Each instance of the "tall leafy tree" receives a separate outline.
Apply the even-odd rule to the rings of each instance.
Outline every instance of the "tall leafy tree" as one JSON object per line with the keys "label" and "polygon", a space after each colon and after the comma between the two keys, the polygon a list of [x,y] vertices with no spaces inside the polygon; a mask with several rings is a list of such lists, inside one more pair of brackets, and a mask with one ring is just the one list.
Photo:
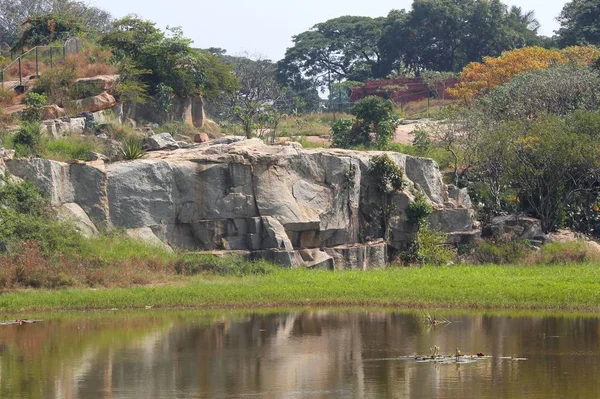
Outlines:
{"label": "tall leafy tree", "polygon": [[286,103],[286,89],[281,86],[277,80],[277,64],[259,56],[254,57],[246,56],[229,56],[222,54],[221,59],[232,68],[233,72],[239,83],[235,90],[224,92],[210,107],[213,116],[220,120],[239,123],[247,137],[251,137],[260,126],[264,127],[269,125],[271,130],[275,129],[280,117],[280,107]]}
{"label": "tall leafy tree", "polygon": [[140,70],[148,71],[142,78],[149,88],[151,96],[157,94],[159,87],[170,87],[176,95],[183,97],[190,97],[202,95],[212,95],[222,90],[231,90],[235,85],[235,77],[231,74],[231,70],[216,59],[213,55],[201,52],[191,47],[191,40],[184,37],[181,28],[170,28],[166,34],[157,28],[154,23],[142,20],[133,16],[128,16],[116,22],[113,31],[105,35],[101,40],[102,44],[111,48],[116,58],[122,61],[129,60]]}
{"label": "tall leafy tree", "polygon": [[344,79],[363,80],[370,77],[377,68],[381,59],[377,44],[380,37],[384,19],[367,17],[343,16],[316,25],[308,31],[293,37],[294,45],[286,51],[285,57],[279,64],[279,72],[289,80],[298,80],[299,76],[311,79],[319,86],[329,86],[336,80]]}
{"label": "tall leafy tree", "polygon": [[387,17],[379,44],[383,60],[382,65],[389,72],[405,68],[415,73],[428,70],[457,72],[470,62],[479,61],[486,56],[498,56],[503,51],[540,43],[537,33],[539,26],[532,12],[524,12],[519,8],[508,9],[500,0],[479,1],[475,0],[415,0],[410,12],[393,10]]}
{"label": "tall leafy tree", "polygon": [[563,46],[585,44],[600,45],[600,0],[573,0],[565,5],[558,19],[561,27],[557,32],[559,44]]}

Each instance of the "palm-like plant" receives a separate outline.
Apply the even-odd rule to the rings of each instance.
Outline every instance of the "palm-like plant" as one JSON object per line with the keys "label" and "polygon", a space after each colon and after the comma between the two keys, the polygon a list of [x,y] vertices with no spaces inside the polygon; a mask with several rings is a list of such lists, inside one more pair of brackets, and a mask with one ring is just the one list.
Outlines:
{"label": "palm-like plant", "polygon": [[143,158],[146,155],[143,149],[141,140],[131,137],[124,142],[123,147],[123,153],[125,160],[135,160]]}

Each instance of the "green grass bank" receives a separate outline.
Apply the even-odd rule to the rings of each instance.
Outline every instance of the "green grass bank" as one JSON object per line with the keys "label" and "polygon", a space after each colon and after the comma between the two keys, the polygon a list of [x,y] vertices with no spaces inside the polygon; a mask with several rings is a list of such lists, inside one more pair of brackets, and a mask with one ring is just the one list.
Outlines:
{"label": "green grass bank", "polygon": [[394,268],[364,272],[354,271],[336,272],[301,270],[278,270],[269,274],[240,277],[235,276],[201,275],[187,277],[167,285],[125,288],[41,290],[14,290],[0,294],[0,313],[76,310],[116,309],[171,308],[240,308],[306,306],[346,307],[350,306],[373,307],[417,307],[495,309],[532,309],[558,311],[600,311],[600,264],[589,263],[573,265],[523,266],[502,265],[407,268]]}

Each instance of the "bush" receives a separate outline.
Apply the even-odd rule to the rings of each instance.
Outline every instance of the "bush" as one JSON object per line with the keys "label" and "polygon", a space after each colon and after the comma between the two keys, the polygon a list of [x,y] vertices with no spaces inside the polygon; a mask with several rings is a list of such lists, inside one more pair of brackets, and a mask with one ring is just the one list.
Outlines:
{"label": "bush", "polygon": [[47,98],[45,95],[39,94],[34,92],[30,92],[27,96],[24,102],[27,107],[23,112],[21,118],[23,121],[30,122],[38,122],[41,120],[42,114],[41,116],[42,107],[46,104]]}
{"label": "bush", "polygon": [[399,120],[395,113],[393,103],[376,96],[368,96],[356,102],[357,103],[348,111],[356,117],[354,121],[343,119],[335,122],[332,126],[332,141],[334,147],[343,148],[349,148],[362,145],[367,146],[373,145],[371,137],[371,132],[375,133],[377,147],[382,150],[388,147],[395,132],[399,124]]}
{"label": "bush", "polygon": [[431,265],[445,265],[452,261],[454,257],[454,252],[450,249],[446,243],[447,236],[442,233],[430,230],[428,225],[420,226],[417,236],[416,242],[411,245],[418,247],[411,250],[416,256],[416,263]]}
{"label": "bush", "polygon": [[484,264],[513,264],[519,262],[532,252],[527,241],[525,240],[520,240],[513,237],[505,237],[492,241],[480,241],[477,246],[473,249],[471,256],[473,263]]}
{"label": "bush", "polygon": [[349,119],[339,119],[332,124],[331,129],[332,146],[336,148],[350,148],[354,146],[364,144],[365,140],[362,134],[358,134],[355,130],[355,126],[353,121]]}
{"label": "bush", "polygon": [[373,157],[371,160],[369,168],[369,172],[374,178],[378,189],[385,194],[390,194],[394,192],[401,191],[404,185],[403,177],[403,173],[400,167],[395,162],[391,160],[387,154]]}
{"label": "bush", "polygon": [[376,141],[379,149],[386,149],[390,142],[400,121],[395,113],[393,102],[377,96],[368,96],[357,101],[349,110],[349,113],[356,116],[357,124],[362,128],[360,129],[367,138],[367,143],[370,142],[370,133],[373,132],[376,134]]}
{"label": "bush", "polygon": [[581,240],[576,241],[566,242],[556,242],[545,245],[537,252],[530,255],[524,262],[528,264],[562,264],[581,263],[591,261],[596,261],[600,260],[600,254],[597,250],[593,250],[588,242]]}
{"label": "bush", "polygon": [[42,139],[41,127],[39,123],[27,122],[22,124],[17,132],[12,139],[17,158],[18,157],[25,157],[35,155],[40,152]]}
{"label": "bush", "polygon": [[448,263],[453,259],[454,255],[453,251],[446,246],[446,235],[441,233],[430,230],[429,217],[433,211],[431,204],[423,193],[419,191],[414,201],[407,207],[406,212],[408,221],[418,226],[417,234],[415,239],[411,244],[408,250],[403,255],[404,262],[410,264],[424,264],[439,265]]}
{"label": "bush", "polygon": [[48,199],[42,194],[38,188],[28,181],[15,182],[3,175],[0,184],[0,221],[0,243],[9,248],[16,248],[23,242],[31,241],[36,242],[41,250],[47,253],[77,246],[81,238],[72,226],[56,221],[51,213]]}
{"label": "bush", "polygon": [[475,102],[474,106],[481,109],[487,118],[497,121],[532,119],[541,115],[550,114],[565,117],[577,110],[596,111],[600,106],[600,96],[597,89],[600,85],[600,75],[589,68],[575,65],[552,67],[546,70],[524,73],[513,78],[511,82],[498,87],[493,90],[486,96]]}
{"label": "bush", "polygon": [[431,204],[422,192],[419,192],[416,197],[414,202],[410,203],[406,211],[407,217],[409,221],[416,224],[420,224],[422,221],[427,219],[432,213],[433,209]]}

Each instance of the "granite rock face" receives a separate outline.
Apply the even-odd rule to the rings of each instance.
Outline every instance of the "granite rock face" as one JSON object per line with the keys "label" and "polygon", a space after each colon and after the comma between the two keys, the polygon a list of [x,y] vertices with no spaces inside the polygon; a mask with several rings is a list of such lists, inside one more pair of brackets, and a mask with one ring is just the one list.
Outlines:
{"label": "granite rock face", "polygon": [[[15,159],[6,161],[6,168],[15,176],[28,179],[50,194],[53,205],[57,208],[69,203],[77,204],[96,225],[142,229],[147,237],[149,230],[164,243],[172,247],[193,250],[210,250],[243,251],[290,266],[302,264],[310,267],[363,269],[384,266],[392,252],[406,248],[416,234],[416,226],[408,221],[405,210],[421,189],[435,210],[430,220],[431,227],[446,233],[471,232],[474,216],[466,193],[452,194],[460,199],[461,207],[452,205],[435,161],[394,153],[387,153],[404,171],[406,183],[403,191],[389,196],[382,195],[376,188],[375,179],[368,171],[371,158],[382,153],[323,149],[302,149],[300,145],[268,146],[256,139],[242,141],[226,138],[197,145],[193,148],[150,152],[144,160],[104,164],[100,162],[72,165],[40,159]],[[390,205],[395,211],[390,215],[385,212]]]}

